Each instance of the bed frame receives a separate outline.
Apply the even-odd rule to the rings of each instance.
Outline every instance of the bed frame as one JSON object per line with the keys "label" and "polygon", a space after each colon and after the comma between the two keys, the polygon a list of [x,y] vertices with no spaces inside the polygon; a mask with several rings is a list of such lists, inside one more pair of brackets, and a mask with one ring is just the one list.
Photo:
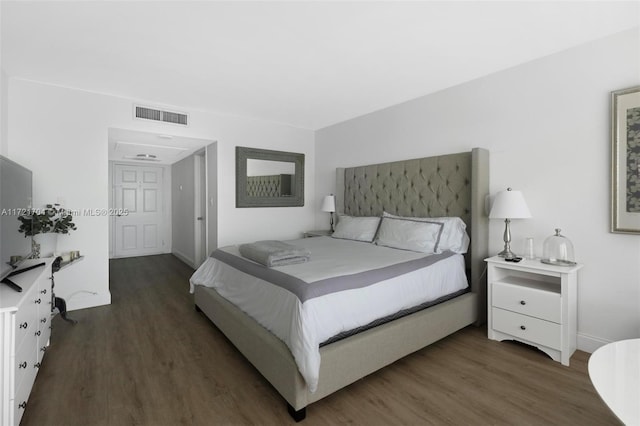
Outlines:
{"label": "bed frame", "polygon": [[336,208],[339,213],[356,216],[381,215],[383,211],[406,216],[459,216],[464,220],[471,238],[469,251],[465,257],[471,291],[442,303],[327,345],[320,348],[321,360],[318,390],[314,393],[310,393],[287,346],[280,340],[213,290],[202,286],[196,286],[194,297],[196,308],[204,313],[275,388],[287,402],[289,413],[297,422],[305,418],[307,406],[399,359],[449,335],[468,325],[484,323],[486,316],[486,286],[483,278],[484,260],[488,255],[488,221],[484,202],[489,192],[489,152],[483,149],[476,148],[468,152],[337,170]]}

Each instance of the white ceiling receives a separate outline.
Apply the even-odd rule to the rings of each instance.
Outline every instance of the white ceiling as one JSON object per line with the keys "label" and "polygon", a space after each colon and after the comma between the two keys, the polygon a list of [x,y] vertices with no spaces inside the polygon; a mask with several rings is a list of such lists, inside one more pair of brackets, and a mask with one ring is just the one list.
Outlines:
{"label": "white ceiling", "polygon": [[218,2],[208,1],[50,2],[1,1],[1,64],[7,75],[64,86],[139,99],[158,104],[178,106],[181,111],[202,110],[252,117],[310,129],[317,129],[440,90],[639,25],[640,2],[589,1],[519,2],[462,1],[312,2]]}
{"label": "white ceiling", "polygon": [[213,142],[207,140],[164,134],[159,134],[115,128],[110,128],[108,134],[108,158],[113,161],[145,163],[149,165],[169,165],[181,160]]}

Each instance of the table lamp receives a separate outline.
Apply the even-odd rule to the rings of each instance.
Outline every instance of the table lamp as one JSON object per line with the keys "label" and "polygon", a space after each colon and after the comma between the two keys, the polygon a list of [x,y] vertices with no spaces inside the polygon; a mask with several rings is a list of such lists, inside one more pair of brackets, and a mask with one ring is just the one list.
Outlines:
{"label": "table lamp", "polygon": [[330,227],[332,233],[334,230],[334,222],[333,215],[335,211],[335,198],[333,194],[324,197],[321,209],[324,212],[329,212],[330,214]]}
{"label": "table lamp", "polygon": [[517,257],[510,249],[511,236],[510,229],[510,223],[511,219],[522,219],[531,217],[530,212],[521,192],[512,190],[511,188],[507,188],[507,190],[499,192],[496,196],[489,215],[490,219],[500,218],[505,220],[504,243],[504,250],[497,255],[509,260]]}

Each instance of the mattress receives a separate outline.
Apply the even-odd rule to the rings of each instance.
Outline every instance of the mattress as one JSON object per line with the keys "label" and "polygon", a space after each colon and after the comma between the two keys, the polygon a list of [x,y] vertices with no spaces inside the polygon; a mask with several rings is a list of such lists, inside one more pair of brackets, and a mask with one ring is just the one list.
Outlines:
{"label": "mattress", "polygon": [[463,256],[451,252],[429,255],[379,246],[368,243],[324,237],[316,237],[286,242],[307,249],[312,255],[307,263],[268,268],[241,257],[237,246],[229,246],[216,250],[190,278],[191,293],[197,284],[212,288],[279,338],[289,347],[301,374],[312,393],[317,389],[320,360],[319,348],[321,343],[335,336],[366,325],[404,310],[459,292],[468,287]]}

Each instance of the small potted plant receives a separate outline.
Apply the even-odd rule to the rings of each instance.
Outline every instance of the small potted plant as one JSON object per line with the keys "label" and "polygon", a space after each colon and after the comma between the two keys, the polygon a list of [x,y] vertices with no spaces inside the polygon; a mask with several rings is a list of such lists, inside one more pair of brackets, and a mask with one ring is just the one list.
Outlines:
{"label": "small potted plant", "polygon": [[[53,252],[55,252],[58,234],[69,234],[71,230],[77,230],[75,223],[74,225],[72,214],[57,204],[47,204],[44,209],[36,209],[29,212],[30,214],[19,216],[18,219],[21,223],[19,228],[19,232],[24,233],[26,237],[32,237],[33,253],[34,257],[39,257],[42,241],[39,243],[35,241],[34,236],[42,234],[53,234],[52,243]],[[46,252],[47,255],[54,254]]]}

